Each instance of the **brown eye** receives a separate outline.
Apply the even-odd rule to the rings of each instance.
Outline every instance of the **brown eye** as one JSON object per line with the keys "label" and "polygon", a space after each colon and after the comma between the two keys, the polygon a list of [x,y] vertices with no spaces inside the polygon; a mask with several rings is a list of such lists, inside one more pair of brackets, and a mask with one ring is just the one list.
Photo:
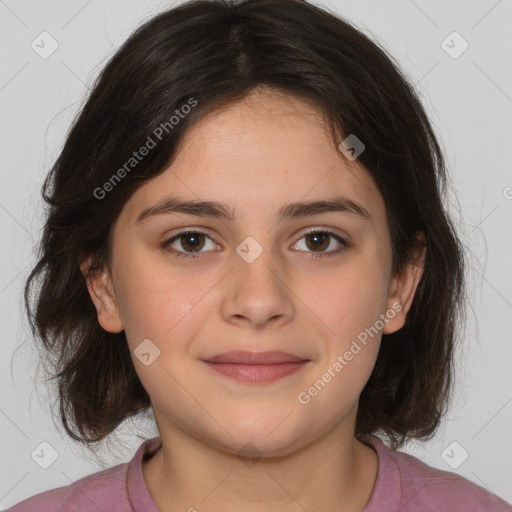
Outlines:
{"label": "brown eye", "polygon": [[203,250],[204,248],[208,249],[207,242],[209,241],[213,249],[220,247],[205,233],[198,231],[189,230],[178,233],[177,235],[162,243],[162,247],[176,256],[188,258],[196,260],[203,257],[208,250]]}
{"label": "brown eye", "polygon": [[[338,235],[332,232],[319,230],[312,230],[305,234],[295,245],[299,246],[302,240],[305,239],[305,248],[298,250],[313,253],[313,256],[330,256],[335,255],[343,251],[349,244],[342,238]],[[326,251],[334,241],[335,242],[333,250]],[[336,248],[336,243],[338,244],[338,248]]]}
{"label": "brown eye", "polygon": [[204,234],[196,232],[189,232],[184,234],[180,235],[179,240],[183,249],[188,252],[189,251],[196,252],[202,249],[204,245]]}
{"label": "brown eye", "polygon": [[306,240],[306,244],[311,250],[318,251],[322,251],[326,249],[329,245],[330,241],[330,235],[326,233],[322,232],[315,232],[309,234],[305,236]]}

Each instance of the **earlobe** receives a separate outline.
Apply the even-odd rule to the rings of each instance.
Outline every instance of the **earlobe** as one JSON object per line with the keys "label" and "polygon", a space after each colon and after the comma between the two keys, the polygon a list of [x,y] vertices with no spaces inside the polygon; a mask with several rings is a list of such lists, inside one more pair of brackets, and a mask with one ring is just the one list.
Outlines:
{"label": "earlobe", "polygon": [[110,274],[107,269],[96,272],[90,273],[89,270],[91,263],[90,258],[80,264],[80,269],[86,280],[88,290],[92,301],[96,309],[98,321],[105,331],[114,333],[121,332],[124,328],[120,315],[117,302],[113,288]]}
{"label": "earlobe", "polygon": [[415,293],[424,271],[424,267],[426,250],[425,237],[422,232],[418,232],[417,239],[420,245],[410,252],[411,257],[400,272],[391,279],[388,296],[386,316],[389,319],[383,329],[383,334],[390,334],[397,331],[402,328],[405,323],[406,317],[414,298]]}

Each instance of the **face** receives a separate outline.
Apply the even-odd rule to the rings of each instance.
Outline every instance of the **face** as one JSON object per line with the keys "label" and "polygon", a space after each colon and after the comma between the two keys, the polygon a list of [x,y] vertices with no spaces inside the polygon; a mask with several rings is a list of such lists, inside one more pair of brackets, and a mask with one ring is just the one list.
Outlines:
{"label": "face", "polygon": [[[160,432],[171,426],[224,451],[238,452],[249,442],[268,455],[286,454],[313,441],[337,425],[353,425],[360,394],[375,364],[382,333],[392,332],[402,327],[419,275],[416,267],[407,268],[402,275],[391,276],[391,242],[384,201],[368,172],[355,161],[348,161],[329,141],[324,123],[314,108],[300,100],[274,92],[260,92],[209,116],[189,130],[173,163],[161,174],[141,186],[124,206],[113,231],[112,275],[106,272],[88,284],[102,327],[111,332],[125,331],[135,368],[150,397]],[[278,351],[289,353],[307,362],[279,367],[295,371],[272,381],[241,381],[219,372],[204,361],[235,349],[253,352]],[[176,209],[176,203],[154,210],[172,198],[185,202],[208,202],[216,208]],[[337,207],[288,207],[294,203],[311,203],[332,201]],[[247,379],[253,378],[254,367],[245,367]]]}

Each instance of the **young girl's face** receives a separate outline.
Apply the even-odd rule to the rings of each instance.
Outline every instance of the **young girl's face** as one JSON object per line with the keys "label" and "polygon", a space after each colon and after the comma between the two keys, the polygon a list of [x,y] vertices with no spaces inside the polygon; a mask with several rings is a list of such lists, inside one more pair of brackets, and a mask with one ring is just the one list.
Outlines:
{"label": "young girl's face", "polygon": [[[139,187],[117,218],[113,234],[112,287],[108,286],[108,273],[97,283],[93,296],[101,325],[110,332],[125,331],[136,371],[150,396],[161,435],[174,430],[235,454],[248,442],[269,455],[285,454],[315,440],[335,428],[353,432],[358,398],[375,364],[382,331],[389,334],[402,326],[418,276],[409,270],[400,276],[391,276],[391,244],[385,204],[369,174],[355,162],[348,161],[331,145],[318,111],[301,100],[276,93],[258,93],[206,118],[189,131],[175,160],[165,172]],[[308,361],[291,373],[273,381],[246,382],[220,373],[204,362],[218,354],[237,350],[256,352],[283,351]],[[217,209],[233,215],[233,219],[207,213],[206,208],[197,208],[197,214],[169,211],[151,214],[138,221],[141,212],[170,199],[214,203]],[[368,217],[354,211],[290,208],[291,204],[342,199],[358,205],[368,213]],[[188,229],[196,234],[176,237]],[[164,248],[164,241],[177,237]]]}

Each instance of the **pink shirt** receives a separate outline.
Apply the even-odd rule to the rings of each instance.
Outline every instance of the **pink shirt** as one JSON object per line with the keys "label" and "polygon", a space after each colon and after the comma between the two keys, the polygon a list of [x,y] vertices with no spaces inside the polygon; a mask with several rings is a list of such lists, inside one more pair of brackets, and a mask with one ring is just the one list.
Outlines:
{"label": "pink shirt", "polygon": [[[377,451],[379,463],[377,479],[370,499],[363,512],[512,512],[512,506],[483,488],[465,478],[454,473],[433,468],[410,455],[399,451],[391,451],[377,437],[372,444]],[[129,463],[124,463],[85,477],[72,484],[44,492],[27,499],[10,508],[7,512],[159,512],[146,487],[141,468],[142,457],[150,457],[160,446],[161,442],[158,436],[142,443]]]}

